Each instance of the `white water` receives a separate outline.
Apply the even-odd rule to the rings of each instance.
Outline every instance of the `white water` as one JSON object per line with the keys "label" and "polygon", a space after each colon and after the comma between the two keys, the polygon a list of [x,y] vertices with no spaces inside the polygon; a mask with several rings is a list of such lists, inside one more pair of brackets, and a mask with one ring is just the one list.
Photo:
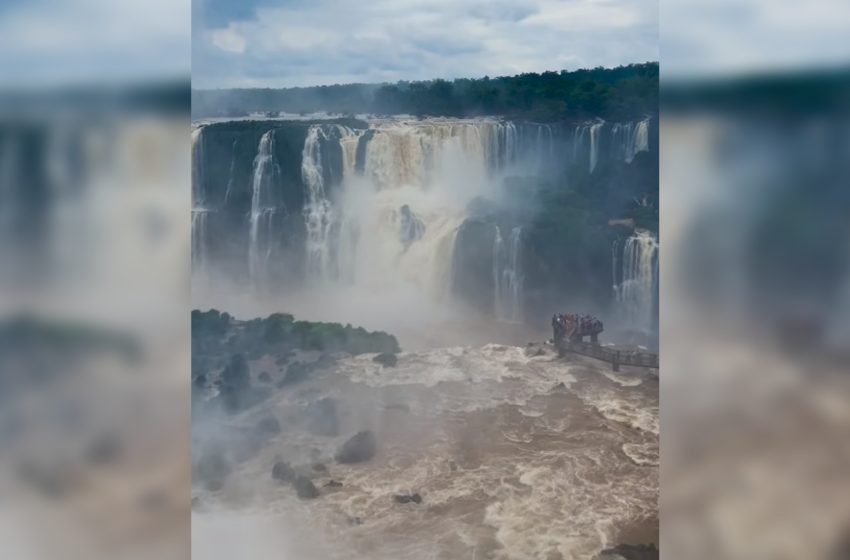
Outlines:
{"label": "white water", "polygon": [[311,126],[308,132],[303,149],[301,168],[306,197],[303,211],[307,232],[306,251],[308,280],[324,283],[331,280],[335,276],[331,261],[332,251],[330,234],[334,223],[334,211],[325,191],[320,141],[326,138],[321,126]]}
{"label": "white water", "polygon": [[[278,525],[271,540],[283,549],[305,521],[313,529],[302,537],[305,542],[322,535],[322,558],[348,560],[367,558],[566,558],[591,560],[603,548],[617,544],[618,532],[657,514],[658,478],[658,386],[650,377],[636,374],[612,378],[595,361],[560,361],[549,347],[541,356],[520,347],[491,344],[480,347],[453,347],[399,354],[397,367],[383,368],[368,355],[343,358],[324,373],[313,374],[300,391],[279,391],[249,416],[234,422],[240,431],[268,414],[288,419],[289,425],[255,456],[236,468],[220,493],[194,489],[204,508],[198,515],[211,517],[235,507],[259,519],[273,516]],[[344,423],[339,437],[331,438],[307,434],[297,421],[306,403],[328,397],[335,400]],[[299,501],[290,488],[275,484],[269,475],[275,456],[283,456],[309,474],[322,495],[317,500]],[[366,464],[342,465],[329,460],[342,441],[360,429],[372,429],[379,443],[377,455]],[[423,502],[415,506],[394,503],[393,493],[420,492]],[[311,462],[324,462],[328,472],[309,471]],[[244,539],[247,547],[266,538],[254,533]],[[343,484],[336,489],[323,486],[330,478]]]}
{"label": "white water", "polygon": [[192,165],[191,170],[192,192],[191,229],[191,245],[192,271],[200,276],[205,274],[209,248],[208,231],[207,223],[208,211],[204,208],[205,198],[203,187],[204,183],[204,171],[206,162],[203,138],[203,127],[195,127],[191,133],[191,159]]}
{"label": "white water", "polygon": [[191,170],[192,192],[192,208],[204,205],[205,200],[203,187],[204,185],[204,172],[206,164],[203,136],[203,127],[195,127],[191,133],[191,157],[192,165]]}
{"label": "white water", "polygon": [[590,149],[589,172],[593,172],[597,164],[599,156],[599,139],[600,131],[605,123],[601,121],[591,125],[589,130],[590,142]]}
{"label": "white water", "polygon": [[[628,327],[646,333],[654,332],[655,299],[658,287],[658,242],[654,235],[646,231],[639,231],[627,239],[623,247],[620,282],[615,285],[615,294],[620,312]],[[614,249],[615,274],[619,245],[615,244]]]}
{"label": "white water", "polygon": [[467,216],[467,206],[475,196],[499,198],[501,186],[494,172],[518,160],[517,130],[515,124],[484,120],[477,121],[434,119],[426,121],[398,121],[374,122],[371,127],[373,136],[366,146],[362,175],[356,171],[355,159],[359,134],[344,128],[339,129],[343,163],[343,185],[331,196],[323,183],[323,164],[319,147],[320,140],[328,138],[329,125],[317,125],[311,128],[305,143],[302,171],[307,197],[305,212],[308,233],[307,248],[310,278],[345,286],[355,298],[406,294],[431,303],[446,302],[450,292],[452,254],[457,230]]}
{"label": "white water", "polygon": [[250,219],[249,244],[249,270],[251,279],[256,283],[261,281],[266,270],[275,238],[274,223],[273,217],[279,208],[277,190],[280,174],[280,168],[274,158],[274,130],[268,130],[261,138],[253,165],[252,197]]}
{"label": "white water", "polygon": [[520,323],[523,319],[523,312],[522,299],[523,293],[522,250],[522,227],[516,227],[512,229],[507,244],[503,240],[500,229],[496,226],[493,259],[493,267],[495,302],[495,314],[498,319]]}

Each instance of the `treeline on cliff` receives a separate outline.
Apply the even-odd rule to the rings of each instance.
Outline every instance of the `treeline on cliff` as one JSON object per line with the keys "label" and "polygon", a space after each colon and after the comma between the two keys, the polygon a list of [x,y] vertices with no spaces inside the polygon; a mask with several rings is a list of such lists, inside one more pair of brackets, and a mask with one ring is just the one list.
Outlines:
{"label": "treeline on cliff", "polygon": [[[271,383],[282,389],[305,380],[315,371],[330,364],[339,353],[356,355],[366,353],[393,354],[401,351],[395,336],[381,331],[370,332],[363,328],[333,323],[301,321],[286,313],[275,313],[267,317],[244,321],[236,319],[226,312],[211,309],[207,311],[193,310],[191,314],[192,373],[192,388],[193,400],[202,399],[215,386],[217,395],[207,403],[211,406],[221,406],[231,412],[251,406],[267,398],[271,393]],[[267,356],[273,360],[274,368],[258,373],[252,371],[252,363]],[[296,357],[299,351],[311,351],[319,356],[308,360]]]}
{"label": "treeline on cliff", "polygon": [[611,68],[552,71],[493,78],[417,81],[401,81],[394,84],[354,84],[278,89],[267,88],[243,89],[194,90],[192,94],[192,109],[194,118],[243,116],[253,112],[273,114],[277,112],[300,113],[326,112],[345,114],[369,113],[464,117],[495,115],[546,122],[568,119],[600,117],[610,120],[631,120],[658,113],[659,66],[655,61]]}

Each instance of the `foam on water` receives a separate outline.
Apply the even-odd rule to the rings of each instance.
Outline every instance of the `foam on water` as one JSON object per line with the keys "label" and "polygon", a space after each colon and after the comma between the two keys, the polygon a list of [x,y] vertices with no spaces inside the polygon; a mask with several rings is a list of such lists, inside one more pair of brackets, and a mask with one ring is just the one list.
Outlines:
{"label": "foam on water", "polygon": [[[204,497],[259,514],[294,516],[325,532],[329,559],[396,558],[590,559],[614,541],[622,528],[657,515],[657,393],[652,384],[631,385],[610,378],[583,361],[561,361],[549,352],[537,357],[525,348],[492,344],[479,347],[455,347],[400,354],[397,367],[381,367],[368,355],[344,358],[298,386],[275,393],[261,408],[239,417],[240,430],[252,425],[271,412],[286,426],[258,455],[237,467],[222,491]],[[331,396],[338,403],[341,431],[337,437],[315,436],[299,428],[298,416],[308,403]],[[290,488],[271,481],[270,468],[276,456],[286,457],[296,468],[310,474],[323,495],[315,501],[299,501]],[[366,464],[334,464],[330,458],[341,443],[360,429],[372,429],[379,443],[378,454]],[[396,504],[393,494],[420,493],[422,504]],[[310,473],[310,463],[319,460],[327,465],[328,472]],[[323,484],[332,479],[343,485],[329,490]]]}

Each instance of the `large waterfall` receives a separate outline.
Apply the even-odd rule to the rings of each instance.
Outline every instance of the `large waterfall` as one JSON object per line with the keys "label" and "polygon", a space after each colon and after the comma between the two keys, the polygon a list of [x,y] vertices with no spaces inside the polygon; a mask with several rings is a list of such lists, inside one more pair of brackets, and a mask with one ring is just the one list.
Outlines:
{"label": "large waterfall", "polygon": [[[376,123],[371,127],[369,137],[363,136],[358,143],[357,152],[362,152],[362,169],[346,163],[341,188],[330,212],[340,225],[332,230],[339,238],[336,267],[342,280],[360,289],[375,293],[396,289],[412,290],[434,301],[444,299],[448,293],[454,237],[467,214],[467,204],[477,196],[497,196],[499,187],[490,177],[490,171],[516,158],[516,130],[514,125],[485,121],[395,121]],[[325,239],[326,247],[334,246],[334,239]]]}
{"label": "large waterfall", "polygon": [[[390,293],[404,293],[397,302],[414,300],[433,305],[456,293],[468,301],[467,287],[456,291],[458,266],[475,267],[464,286],[481,287],[475,307],[506,321],[523,321],[524,282],[523,231],[500,202],[523,195],[513,178],[548,177],[556,181],[570,165],[580,172],[593,173],[612,162],[631,162],[637,153],[650,150],[650,120],[616,123],[595,119],[582,122],[546,124],[508,121],[494,118],[448,119],[373,118],[366,122],[347,121],[299,123],[285,121],[207,124],[192,131],[192,248],[194,271],[220,271],[241,284],[247,277],[254,288],[285,293],[301,287],[348,300],[381,301]],[[619,299],[631,318],[648,315],[642,294],[644,273],[632,272],[616,281]],[[485,224],[481,238],[472,233],[460,239],[478,258],[453,259],[461,226],[471,219],[493,224],[496,217],[486,212],[502,212],[501,227],[492,238]],[[633,240],[630,255],[641,252]]]}
{"label": "large waterfall", "polygon": [[497,318],[508,321],[519,322],[523,320],[523,314],[522,299],[523,295],[522,246],[522,227],[513,227],[508,240],[506,244],[502,237],[500,228],[496,226],[495,231],[495,238],[493,254],[493,268],[495,303],[495,313]]}
{"label": "large waterfall", "polygon": [[251,279],[255,282],[263,281],[276,236],[274,228],[274,217],[277,212],[282,209],[278,189],[281,170],[275,160],[274,151],[274,130],[268,130],[261,138],[253,167],[253,174],[249,238],[249,267]]}
{"label": "large waterfall", "polygon": [[658,289],[658,242],[656,237],[648,231],[640,230],[627,238],[621,248],[620,243],[615,243],[613,251],[615,282],[614,289],[619,311],[626,327],[647,334],[655,331],[656,300]]}

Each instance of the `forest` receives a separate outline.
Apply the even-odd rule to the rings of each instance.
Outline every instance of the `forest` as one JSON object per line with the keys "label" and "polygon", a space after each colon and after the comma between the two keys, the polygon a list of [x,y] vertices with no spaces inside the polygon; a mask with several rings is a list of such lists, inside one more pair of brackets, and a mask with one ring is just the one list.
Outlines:
{"label": "forest", "polygon": [[492,78],[416,81],[401,81],[391,84],[354,84],[275,89],[271,88],[198,90],[192,92],[193,118],[234,117],[257,113],[275,117],[278,113],[302,114],[323,112],[353,115],[362,113],[377,114],[407,114],[422,116],[470,117],[492,115],[543,122],[598,117],[613,121],[634,119],[658,114],[658,87],[659,67],[657,61],[617,67],[553,71]]}

